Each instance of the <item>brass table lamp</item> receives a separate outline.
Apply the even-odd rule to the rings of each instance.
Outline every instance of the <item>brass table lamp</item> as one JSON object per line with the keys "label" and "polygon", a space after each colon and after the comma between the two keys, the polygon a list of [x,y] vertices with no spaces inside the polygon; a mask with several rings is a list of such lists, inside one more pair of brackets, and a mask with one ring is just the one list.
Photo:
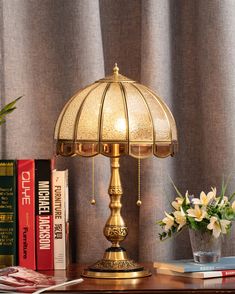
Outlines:
{"label": "brass table lamp", "polygon": [[120,242],[124,240],[128,233],[128,229],[120,213],[122,190],[119,172],[119,157],[124,154],[139,158],[145,158],[154,155],[162,158],[174,155],[177,149],[177,133],[174,118],[166,105],[155,93],[145,86],[127,78],[120,73],[116,63],[112,75],[104,78],[86,87],[77,93],[67,102],[59,116],[56,124],[54,137],[56,141],[56,154],[64,156],[71,156],[75,155],[89,157],[102,154],[111,158],[111,177],[108,192],[110,196],[110,206],[111,213],[106,223],[103,232],[105,236],[112,244],[105,252],[103,258],[84,271],[83,275],[87,277],[100,278],[135,278],[149,276],[150,272],[132,260],[128,259],[125,249],[120,246]]}

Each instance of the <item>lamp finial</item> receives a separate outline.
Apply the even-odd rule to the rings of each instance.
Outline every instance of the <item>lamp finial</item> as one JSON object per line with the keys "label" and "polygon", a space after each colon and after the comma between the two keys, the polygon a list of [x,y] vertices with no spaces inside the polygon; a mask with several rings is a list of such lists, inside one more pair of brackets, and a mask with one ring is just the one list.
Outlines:
{"label": "lamp finial", "polygon": [[118,77],[119,71],[119,69],[116,62],[113,69],[113,72],[116,77],[117,75]]}

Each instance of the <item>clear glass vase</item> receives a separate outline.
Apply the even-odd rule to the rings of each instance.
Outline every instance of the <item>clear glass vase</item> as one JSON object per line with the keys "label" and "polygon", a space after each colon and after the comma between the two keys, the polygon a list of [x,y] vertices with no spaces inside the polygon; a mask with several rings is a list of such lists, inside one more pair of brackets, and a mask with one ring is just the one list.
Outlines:
{"label": "clear glass vase", "polygon": [[191,244],[194,262],[201,263],[217,262],[220,260],[221,252],[221,247],[222,239],[221,234],[217,239],[213,236],[211,231],[207,230],[197,230],[189,229],[190,240]]}

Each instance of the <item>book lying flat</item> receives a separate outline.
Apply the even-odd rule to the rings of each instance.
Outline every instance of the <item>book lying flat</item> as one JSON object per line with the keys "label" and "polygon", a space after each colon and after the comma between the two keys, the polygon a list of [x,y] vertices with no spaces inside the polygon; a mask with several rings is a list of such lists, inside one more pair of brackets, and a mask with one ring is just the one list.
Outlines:
{"label": "book lying flat", "polygon": [[235,270],[235,256],[231,256],[229,257],[222,257],[219,262],[211,263],[195,263],[192,259],[182,260],[173,260],[166,262],[154,262],[154,267],[159,269],[160,268],[168,269],[174,271],[183,273],[190,272],[214,271],[223,270],[228,270],[230,269]]}
{"label": "book lying flat", "polygon": [[178,276],[191,278],[208,279],[208,278],[223,277],[235,276],[235,270],[231,270],[211,271],[191,272],[186,273],[178,272],[167,269],[162,268],[158,268],[157,271],[158,274],[170,275],[174,276]]}

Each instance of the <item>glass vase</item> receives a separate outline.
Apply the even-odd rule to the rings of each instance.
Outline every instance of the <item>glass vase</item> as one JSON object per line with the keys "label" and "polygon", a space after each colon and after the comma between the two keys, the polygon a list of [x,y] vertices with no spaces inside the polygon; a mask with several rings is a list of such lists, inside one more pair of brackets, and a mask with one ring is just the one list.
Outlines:
{"label": "glass vase", "polygon": [[217,239],[213,236],[211,231],[207,230],[197,230],[189,229],[189,233],[194,262],[199,263],[204,263],[217,262],[220,260],[221,252],[221,247],[222,239],[221,234]]}

